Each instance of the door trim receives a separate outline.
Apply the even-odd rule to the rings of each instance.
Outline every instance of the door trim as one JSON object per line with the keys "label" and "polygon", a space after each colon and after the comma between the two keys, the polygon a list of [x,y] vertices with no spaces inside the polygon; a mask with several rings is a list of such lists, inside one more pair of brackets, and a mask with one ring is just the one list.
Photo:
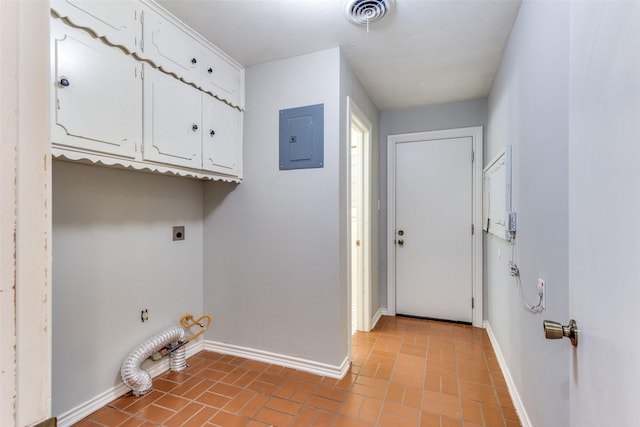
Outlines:
{"label": "door trim", "polygon": [[483,157],[483,126],[392,135],[387,136],[387,315],[396,315],[396,262],[394,241],[395,237],[395,211],[396,149],[396,144],[410,142],[468,137],[472,137],[472,148],[474,155],[474,160],[472,164],[472,224],[470,224],[470,232],[473,224],[475,230],[472,236],[472,296],[474,303],[472,310],[472,325],[476,327],[483,327],[483,261],[481,224],[482,220],[482,179]]}
{"label": "door trim", "polygon": [[[363,213],[362,238],[363,250],[362,254],[363,268],[363,292],[361,309],[362,327],[363,331],[370,331],[372,326],[371,309],[371,295],[372,291],[371,268],[372,264],[371,240],[372,236],[371,223],[371,215],[372,207],[371,203],[372,177],[372,126],[369,120],[352,98],[347,96],[347,141],[348,159],[350,159],[351,151],[351,124],[353,120],[360,128],[364,129],[363,154],[363,168],[367,176],[363,181]],[[352,247],[349,241],[347,254],[348,264],[349,290],[348,294],[349,324],[351,329],[351,279],[352,275],[351,268]],[[350,177],[348,181],[349,186],[347,205],[351,209],[351,192],[350,188],[351,182]],[[347,235],[351,238],[351,219],[349,215]],[[351,177],[351,170],[350,161],[347,161],[347,176]],[[352,340],[349,336],[349,346]],[[351,356],[351,347],[348,352]]]}

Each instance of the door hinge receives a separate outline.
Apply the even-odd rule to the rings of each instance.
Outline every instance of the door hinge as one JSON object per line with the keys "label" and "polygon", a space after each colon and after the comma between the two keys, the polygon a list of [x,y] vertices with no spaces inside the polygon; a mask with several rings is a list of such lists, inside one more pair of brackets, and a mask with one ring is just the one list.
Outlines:
{"label": "door hinge", "polygon": [[475,231],[475,227],[473,223],[471,227],[472,235],[474,235]]}
{"label": "door hinge", "polygon": [[475,300],[472,296],[472,309],[476,308],[475,307]]}
{"label": "door hinge", "polygon": [[472,149],[471,156],[471,158],[472,164],[475,160],[475,153]]}

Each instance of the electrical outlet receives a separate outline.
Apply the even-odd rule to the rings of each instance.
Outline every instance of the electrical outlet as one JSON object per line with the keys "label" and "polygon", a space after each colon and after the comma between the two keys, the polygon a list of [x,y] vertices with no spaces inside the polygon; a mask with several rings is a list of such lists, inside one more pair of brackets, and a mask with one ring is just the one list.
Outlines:
{"label": "electrical outlet", "polygon": [[185,238],[185,227],[183,226],[174,226],[173,229],[173,241],[184,240]]}
{"label": "electrical outlet", "polygon": [[518,266],[514,263],[509,261],[510,275],[514,277],[519,277],[520,274]]}
{"label": "electrical outlet", "polygon": [[538,277],[538,282],[537,286],[538,296],[541,297],[541,305],[542,309],[546,309],[546,284],[544,280],[539,278]]}

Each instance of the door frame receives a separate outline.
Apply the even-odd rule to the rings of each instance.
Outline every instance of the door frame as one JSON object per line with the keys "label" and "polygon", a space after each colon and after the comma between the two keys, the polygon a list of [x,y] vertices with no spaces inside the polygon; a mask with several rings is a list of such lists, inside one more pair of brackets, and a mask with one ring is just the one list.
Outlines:
{"label": "door frame", "polygon": [[[371,203],[372,179],[372,124],[351,97],[347,97],[347,151],[348,155],[347,170],[348,181],[347,204],[349,211],[349,217],[347,234],[349,241],[347,253],[348,263],[349,290],[348,295],[349,328],[351,329],[352,293],[352,273],[351,269],[352,263],[351,226],[351,167],[350,163],[351,149],[351,132],[352,122],[356,123],[364,132],[362,152],[363,159],[362,163],[363,167],[362,222],[362,251],[363,275],[362,279],[363,287],[363,292],[359,307],[359,314],[362,321],[357,323],[365,331],[370,331],[372,322],[371,313],[372,282],[371,277],[371,240],[372,236],[371,223],[371,213],[372,207]],[[351,336],[348,341],[351,342]]]}
{"label": "door frame", "polygon": [[387,314],[396,315],[396,278],[395,231],[395,212],[396,196],[395,192],[396,172],[396,145],[400,143],[470,137],[472,138],[472,195],[472,225],[474,231],[472,235],[472,296],[474,303],[472,309],[472,325],[476,327],[483,327],[483,282],[482,215],[482,180],[483,158],[483,126],[472,127],[391,135],[387,136]]}

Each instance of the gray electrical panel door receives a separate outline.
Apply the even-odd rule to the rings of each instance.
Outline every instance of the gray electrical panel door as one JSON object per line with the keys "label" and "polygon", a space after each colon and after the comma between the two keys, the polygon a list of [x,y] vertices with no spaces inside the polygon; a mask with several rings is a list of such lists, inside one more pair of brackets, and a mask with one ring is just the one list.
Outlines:
{"label": "gray electrical panel door", "polygon": [[324,153],[323,141],[324,135],[323,104],[280,110],[279,135],[279,170],[315,168],[322,168]]}

